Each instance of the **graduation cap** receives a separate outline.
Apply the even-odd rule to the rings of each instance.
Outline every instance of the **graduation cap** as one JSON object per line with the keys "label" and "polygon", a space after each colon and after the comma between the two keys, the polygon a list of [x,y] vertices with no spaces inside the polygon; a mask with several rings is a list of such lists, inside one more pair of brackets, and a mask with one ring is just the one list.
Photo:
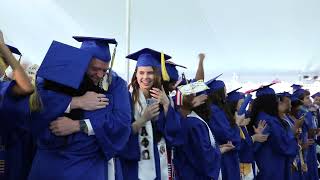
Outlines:
{"label": "graduation cap", "polygon": [[6,45],[11,52],[12,53],[20,56],[19,58],[19,62],[20,61],[22,54],[19,50],[19,49],[13,46],[7,45],[6,43]]}
{"label": "graduation cap", "polygon": [[229,102],[235,102],[241,100],[239,99],[243,99],[245,98],[245,94],[241,92],[239,92],[237,91],[243,87],[239,87],[241,88],[238,88],[229,92],[227,95],[226,101],[227,100]]}
{"label": "graduation cap", "polygon": [[283,92],[281,93],[280,93],[275,94],[279,97],[286,97],[290,98],[291,96],[292,95],[288,92]]}
{"label": "graduation cap", "polygon": [[302,88],[302,85],[295,84],[291,84],[293,85],[289,86],[293,88],[293,92],[297,90]]}
{"label": "graduation cap", "polygon": [[37,77],[38,76],[51,81],[76,89],[78,89],[88,68],[89,64],[93,57],[92,53],[57,41],[53,41],[47,52],[43,61],[37,73]]}
{"label": "graduation cap", "polygon": [[22,56],[21,52],[15,47],[8,45],[6,45],[12,53],[17,54],[17,55]]}
{"label": "graduation cap", "polygon": [[[12,71],[11,67],[7,66],[9,65],[7,64],[6,63],[2,58],[0,55],[0,69],[4,71],[3,73],[4,77],[7,77],[8,72],[12,72]],[[20,62],[22,55],[22,54],[18,49],[18,48],[11,46],[6,44],[6,45],[11,52],[12,53],[18,55],[19,55],[19,57],[18,61]]]}
{"label": "graduation cap", "polygon": [[136,67],[150,66],[153,67],[161,68],[161,71],[163,80],[168,81],[170,80],[170,78],[166,69],[165,62],[166,60],[171,59],[171,56],[165,54],[154,50],[149,48],[145,48],[133,53],[126,56],[126,58],[137,61]]}
{"label": "graduation cap", "polygon": [[117,45],[117,41],[114,39],[107,38],[93,37],[75,36],[72,37],[79,42],[82,42],[80,49],[87,51],[91,53],[93,57],[97,58],[107,63],[112,59],[111,56],[109,46],[109,44],[115,44],[114,54],[115,54],[115,50]]}
{"label": "graduation cap", "polygon": [[197,94],[198,93],[203,92],[209,89],[209,88],[204,82],[200,80],[200,81],[193,82],[186,85],[183,85],[178,87],[178,92],[179,90],[182,94],[183,95]]}
{"label": "graduation cap", "polygon": [[320,97],[320,92],[315,93],[314,95],[310,96],[314,99],[317,97]]}
{"label": "graduation cap", "polygon": [[220,74],[214,78],[206,82],[206,84],[210,89],[207,91],[210,93],[225,87],[225,85],[223,81],[219,80],[216,79],[218,78],[224,73],[222,73]]}
{"label": "graduation cap", "polygon": [[292,94],[290,97],[290,99],[292,102],[299,101],[301,100],[297,97],[297,95],[296,94]]}
{"label": "graduation cap", "polygon": [[271,86],[277,83],[272,82],[274,83],[268,84],[270,85],[265,85],[255,90],[256,92],[256,97],[260,97],[266,95],[275,95],[275,91],[269,86]]}
{"label": "graduation cap", "polygon": [[166,68],[169,76],[172,81],[178,81],[179,79],[179,74],[177,69],[175,68],[178,67],[185,68],[186,70],[186,67],[181,65],[176,64],[170,61],[166,61]]}
{"label": "graduation cap", "polygon": [[[160,68],[161,66],[161,52],[159,52],[149,48],[145,48],[133,53],[126,56],[126,58],[137,61],[136,67],[147,66],[157,67]],[[164,54],[165,61],[166,60],[171,59],[171,56]]]}
{"label": "graduation cap", "polygon": [[297,90],[293,92],[293,95],[299,99],[306,91],[305,89],[297,89]]}

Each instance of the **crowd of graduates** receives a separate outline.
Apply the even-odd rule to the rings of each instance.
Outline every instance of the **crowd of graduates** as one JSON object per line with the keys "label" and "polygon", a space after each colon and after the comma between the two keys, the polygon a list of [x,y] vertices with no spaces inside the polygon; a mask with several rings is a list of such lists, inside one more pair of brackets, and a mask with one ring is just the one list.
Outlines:
{"label": "crowd of graduates", "polygon": [[[177,70],[187,68],[173,62],[168,54],[148,48],[144,48],[126,56],[127,59],[136,61],[136,67],[129,84],[118,75],[113,69],[116,53],[117,43],[116,39],[76,36],[72,37],[79,42],[80,48],[57,41],[52,42],[40,66],[36,65],[22,66],[16,58],[23,54],[16,48],[6,44],[0,30],[0,179],[5,180],[221,180],[271,180],[319,180],[317,156],[320,112],[320,92],[311,96],[309,91],[300,85],[293,85],[293,92],[275,92],[271,86],[279,82],[271,82],[267,85],[262,85],[256,89],[244,91],[246,87],[229,90],[219,76],[213,77],[208,81],[204,82],[204,54],[199,54],[198,67],[195,77],[187,77]],[[5,72],[9,66],[12,70],[11,77]]]}

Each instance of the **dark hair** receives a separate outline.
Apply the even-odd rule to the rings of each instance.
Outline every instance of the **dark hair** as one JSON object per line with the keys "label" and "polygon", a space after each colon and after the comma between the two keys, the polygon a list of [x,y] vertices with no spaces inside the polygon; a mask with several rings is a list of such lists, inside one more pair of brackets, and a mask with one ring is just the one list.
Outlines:
{"label": "dark hair", "polygon": [[208,123],[210,120],[211,114],[211,110],[210,106],[211,104],[208,98],[205,102],[205,103],[200,105],[196,107],[191,107],[193,106],[192,103],[193,98],[195,98],[195,96],[188,95],[190,96],[184,96],[183,107],[188,110],[193,111],[199,115],[204,121]]}
{"label": "dark hair", "polygon": [[234,116],[231,112],[231,111],[228,106],[226,102],[226,99],[225,90],[226,89],[222,88],[218,90],[214,92],[213,92],[208,95],[209,101],[210,102],[213,104],[217,105],[218,107],[224,111],[229,121],[231,126],[236,126],[236,122],[235,121]]}
{"label": "dark hair", "polygon": [[308,90],[304,90],[304,91],[299,97],[298,95],[298,99],[302,100],[302,102],[305,97],[310,95],[310,92]]}
{"label": "dark hair", "polygon": [[258,119],[257,118],[260,112],[263,112],[271,116],[278,118],[284,127],[286,127],[286,123],[279,117],[278,104],[278,97],[275,95],[262,95],[264,96],[257,97],[254,101],[252,106],[251,119],[250,124],[249,122],[248,128],[250,132],[253,132],[253,128],[252,127],[256,124],[257,124]]}
{"label": "dark hair", "polygon": [[165,91],[168,96],[170,92],[171,91],[173,90],[169,87],[173,84],[173,85],[177,82],[175,81],[172,80],[168,81],[162,81],[163,86]]}
{"label": "dark hair", "polygon": [[291,104],[291,112],[290,114],[296,118],[299,118],[298,114],[299,112],[300,106],[304,105],[302,104],[304,103],[300,100],[294,100],[296,101],[292,101]]}
{"label": "dark hair", "polygon": [[231,102],[227,101],[227,105],[230,110],[231,114],[235,114],[236,111],[237,113],[237,107],[239,100],[237,101],[233,101]]}

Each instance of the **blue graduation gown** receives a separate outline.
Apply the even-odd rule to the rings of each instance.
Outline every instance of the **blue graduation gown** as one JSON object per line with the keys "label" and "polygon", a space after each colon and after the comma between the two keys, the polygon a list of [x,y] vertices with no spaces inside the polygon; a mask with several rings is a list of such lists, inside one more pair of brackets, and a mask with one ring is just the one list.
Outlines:
{"label": "blue graduation gown", "polygon": [[32,124],[35,133],[38,137],[38,147],[29,177],[30,180],[57,180],[86,180],[90,179],[101,180],[106,180],[108,176],[107,171],[107,161],[111,159],[127,142],[130,132],[131,111],[127,88],[126,82],[117,76],[113,78],[109,90],[105,93],[111,102],[106,108],[94,111],[85,111],[84,115],[84,119],[90,119],[91,124],[95,133],[94,137],[80,132],[68,136],[60,137],[53,135],[48,127],[50,122],[55,120],[58,116],[63,116],[64,112],[71,101],[71,97],[64,94],[48,90],[41,88],[41,84],[39,84],[39,93],[44,104],[44,111],[33,115]]}
{"label": "blue graduation gown", "polygon": [[255,156],[256,162],[259,169],[257,176],[257,180],[261,180],[280,179],[286,180],[291,178],[291,167],[292,159],[298,154],[298,149],[297,142],[295,141],[293,133],[289,127],[285,127],[281,124],[280,120],[276,117],[271,116],[263,112],[260,112],[256,120],[257,123],[261,120],[265,120],[267,123],[267,128],[263,134],[269,134],[268,140],[263,143],[259,143],[260,146],[256,149]]}
{"label": "blue graduation gown", "polygon": [[239,154],[239,158],[241,163],[254,163],[254,154],[253,143],[252,139],[247,130],[245,127],[240,127],[245,136],[245,139],[241,139]]}
{"label": "blue graduation gown", "polygon": [[223,180],[240,180],[240,176],[239,157],[238,152],[240,148],[240,132],[238,126],[232,127],[231,126],[224,111],[219,108],[218,106],[212,104],[211,109],[211,119],[209,123],[209,126],[212,132],[213,133],[218,144],[225,144],[229,141],[232,141],[233,145],[236,147],[235,149],[230,151],[223,154],[222,155],[221,165],[222,175]]}
{"label": "blue graduation gown", "polygon": [[[138,137],[139,135],[132,132],[128,142],[121,152],[120,154],[120,158],[124,180],[138,180],[138,163],[140,160],[140,149]],[[167,144],[172,144],[177,135],[180,128],[181,128],[180,121],[174,109],[170,105],[166,116],[161,108],[160,113],[158,120],[156,122],[156,126],[157,130],[163,134]],[[159,152],[157,144],[158,143],[154,143],[154,152],[156,172],[156,180],[161,180]],[[132,124],[135,120],[132,117]]]}
{"label": "blue graduation gown", "polygon": [[0,160],[5,160],[5,172],[2,176],[3,179],[10,180],[26,180],[28,176],[30,170],[35,149],[34,145],[34,141],[29,130],[28,123],[30,121],[29,96],[18,97],[14,96],[11,92],[11,87],[16,83],[13,81],[8,81],[1,84],[1,112],[1,135],[2,144],[5,149],[2,153],[2,159]]}
{"label": "blue graduation gown", "polygon": [[[306,161],[308,169],[308,171],[309,172],[305,173],[305,179],[308,180],[319,179],[318,170],[317,158],[316,151],[316,143],[315,143],[311,145],[306,152]],[[299,112],[298,114],[301,115],[304,113],[305,113],[305,120],[302,129],[304,133],[308,134],[309,129],[313,129],[317,128],[315,123],[313,121],[313,113],[309,111],[305,109],[307,108],[302,108]],[[312,139],[316,140],[315,138]],[[308,137],[311,138],[313,137]]]}
{"label": "blue graduation gown", "polygon": [[194,117],[189,117],[184,119],[182,123],[181,135],[183,136],[184,141],[183,145],[176,147],[175,151],[175,155],[174,162],[176,173],[176,180],[205,180],[218,179],[220,170],[221,155],[220,150],[217,143],[216,148],[212,147],[210,141],[209,132],[206,125],[198,119]]}
{"label": "blue graduation gown", "polygon": [[[299,148],[296,156],[293,160],[294,161],[296,161],[298,170],[293,170],[292,172],[291,179],[294,180],[304,180],[305,178],[305,173],[302,172],[301,167],[301,161],[299,152]],[[293,119],[289,116],[286,116],[287,120],[288,119],[291,124],[291,128],[293,128],[293,126],[295,123]],[[304,135],[300,135],[299,139],[302,139],[300,138]]]}

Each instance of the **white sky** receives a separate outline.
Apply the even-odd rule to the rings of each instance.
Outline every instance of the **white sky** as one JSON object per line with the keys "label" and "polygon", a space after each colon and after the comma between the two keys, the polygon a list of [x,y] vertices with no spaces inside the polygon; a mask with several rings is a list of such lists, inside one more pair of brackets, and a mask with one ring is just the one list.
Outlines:
{"label": "white sky", "polygon": [[[296,80],[299,72],[304,71],[311,72],[315,71],[319,72],[320,66],[320,0],[270,0],[266,1],[256,0],[174,0],[132,0],[131,33],[131,52],[147,47],[161,50],[172,56],[174,61],[189,67],[187,74],[192,74],[196,69],[198,52],[205,52],[207,56],[205,63],[206,79],[225,71],[225,77],[230,77],[234,71],[239,75],[241,80],[259,81],[260,76],[271,81],[276,78]],[[17,46],[29,61],[40,64],[52,40],[58,40],[76,46],[80,45],[70,37],[78,35],[109,37],[117,38],[119,44],[115,70],[121,74],[125,74],[125,11],[126,4],[125,0],[16,0],[1,0],[0,13],[0,29],[4,32],[8,44]]]}

